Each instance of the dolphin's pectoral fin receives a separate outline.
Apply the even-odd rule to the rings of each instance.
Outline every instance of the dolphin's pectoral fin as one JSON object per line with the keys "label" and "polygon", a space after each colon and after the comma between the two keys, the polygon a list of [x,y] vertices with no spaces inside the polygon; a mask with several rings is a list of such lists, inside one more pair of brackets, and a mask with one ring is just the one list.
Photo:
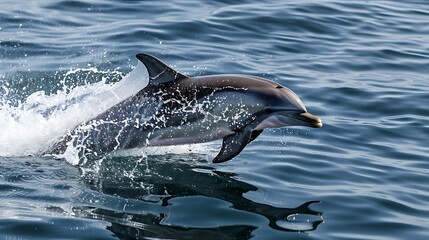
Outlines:
{"label": "dolphin's pectoral fin", "polygon": [[145,65],[149,75],[149,84],[156,85],[169,82],[173,82],[181,79],[186,78],[188,77],[184,75],[171,68],[164,63],[160,60],[152,56],[147,54],[140,53],[135,56]]}
{"label": "dolphin's pectoral fin", "polygon": [[244,148],[250,140],[252,133],[251,129],[243,129],[243,130],[227,136],[223,138],[223,141],[221,149],[217,156],[213,159],[213,163],[219,163],[227,161],[238,155]]}
{"label": "dolphin's pectoral fin", "polygon": [[253,132],[252,130],[251,136],[248,142],[249,143],[256,139],[263,131],[264,130],[254,130]]}

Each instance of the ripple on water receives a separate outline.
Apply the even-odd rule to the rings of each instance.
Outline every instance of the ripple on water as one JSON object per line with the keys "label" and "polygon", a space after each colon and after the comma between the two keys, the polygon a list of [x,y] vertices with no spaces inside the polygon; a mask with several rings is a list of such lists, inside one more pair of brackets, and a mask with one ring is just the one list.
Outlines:
{"label": "ripple on water", "polygon": [[[266,131],[231,162],[220,165],[207,164],[207,155],[179,153],[151,155],[146,160],[133,156],[112,157],[91,169],[72,167],[67,162],[32,157],[0,158],[0,238],[51,239],[61,238],[104,239],[156,238],[211,239],[427,239],[429,165],[427,159],[428,103],[428,21],[429,11],[426,0],[392,1],[241,1],[179,2],[115,1],[19,1],[3,0],[0,4],[0,102],[17,106],[38,90],[52,95],[63,88],[62,81],[70,86],[102,81],[106,78],[112,82],[119,81],[123,73],[135,66],[136,52],[146,52],[157,56],[180,71],[190,75],[241,73],[262,76],[288,86],[302,98],[311,113],[323,118],[324,128],[305,131],[299,128]],[[109,72],[84,72],[67,75],[69,69],[85,69],[94,67]],[[12,128],[0,125],[1,133]]]}

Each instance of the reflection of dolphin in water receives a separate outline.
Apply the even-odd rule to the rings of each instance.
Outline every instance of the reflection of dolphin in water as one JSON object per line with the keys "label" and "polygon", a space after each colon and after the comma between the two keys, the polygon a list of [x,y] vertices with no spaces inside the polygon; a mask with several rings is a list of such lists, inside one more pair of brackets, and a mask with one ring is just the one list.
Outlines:
{"label": "reflection of dolphin in water", "polygon": [[[216,170],[208,166],[191,166],[188,161],[180,161],[183,156],[173,154],[147,158],[149,163],[134,166],[129,164],[130,159],[116,158],[106,159],[96,174],[84,175],[85,183],[92,189],[89,193],[79,197],[79,205],[73,208],[75,216],[93,219],[100,219],[113,223],[108,229],[121,239],[148,239],[152,238],[167,239],[249,239],[256,234],[254,230],[258,228],[265,234],[271,230],[291,233],[316,230],[322,222],[322,212],[311,209],[312,204],[319,201],[311,201],[289,208],[274,206],[267,203],[252,200],[252,192],[257,194],[258,188],[242,180],[238,180],[236,174]],[[292,218],[298,215],[308,217],[307,221],[300,223]],[[132,178],[126,177],[121,173],[135,170]],[[146,171],[146,164],[150,165],[150,171]],[[294,224],[302,225],[295,228]],[[170,161],[173,157],[177,161]]]}
{"label": "reflection of dolphin in water", "polygon": [[289,89],[274,82],[257,77],[240,75],[219,75],[196,77],[187,77],[174,70],[156,58],[146,54],[138,54],[137,58],[146,66],[149,76],[149,84],[137,94],[112,107],[92,120],[79,126],[47,152],[51,154],[61,154],[70,146],[78,149],[81,159],[90,156],[98,156],[120,149],[127,149],[148,146],[158,146],[197,143],[223,139],[222,147],[218,155],[212,161],[216,163],[227,161],[239,154],[245,146],[259,136],[265,128],[272,128],[297,125],[313,127],[321,127],[322,123],[320,119],[308,113],[304,105],[297,95]]}

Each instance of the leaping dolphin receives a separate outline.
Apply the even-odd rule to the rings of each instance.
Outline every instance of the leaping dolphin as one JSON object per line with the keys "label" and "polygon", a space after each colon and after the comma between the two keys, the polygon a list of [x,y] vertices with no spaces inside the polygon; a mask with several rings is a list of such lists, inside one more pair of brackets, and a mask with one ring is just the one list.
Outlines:
{"label": "leaping dolphin", "polygon": [[274,128],[297,125],[318,128],[322,127],[321,119],[310,114],[299,97],[291,90],[275,82],[254,76],[240,75],[214,75],[195,77],[188,77],[171,68],[157,58],[143,53],[135,55],[146,67],[149,77],[149,84],[135,95],[128,98],[99,115],[93,119],[80,125],[64,137],[49,150],[47,154],[61,154],[69,147],[77,148],[81,159],[92,156],[99,157],[119,149],[128,149],[147,146],[161,146],[207,142],[219,139],[223,139],[221,150],[213,160],[213,164],[227,161],[238,155],[246,145],[257,138],[265,128]]}

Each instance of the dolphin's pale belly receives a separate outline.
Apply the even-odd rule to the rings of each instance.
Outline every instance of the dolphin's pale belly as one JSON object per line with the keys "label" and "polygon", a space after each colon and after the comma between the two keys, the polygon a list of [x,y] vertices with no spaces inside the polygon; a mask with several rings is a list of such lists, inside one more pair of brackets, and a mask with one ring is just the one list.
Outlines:
{"label": "dolphin's pale belly", "polygon": [[178,127],[173,127],[156,131],[150,136],[147,142],[146,146],[162,146],[175,145],[208,142],[216,140],[221,139],[226,136],[235,133],[224,124],[217,125],[213,124],[209,125],[207,124],[199,123],[199,124],[176,126]]}

